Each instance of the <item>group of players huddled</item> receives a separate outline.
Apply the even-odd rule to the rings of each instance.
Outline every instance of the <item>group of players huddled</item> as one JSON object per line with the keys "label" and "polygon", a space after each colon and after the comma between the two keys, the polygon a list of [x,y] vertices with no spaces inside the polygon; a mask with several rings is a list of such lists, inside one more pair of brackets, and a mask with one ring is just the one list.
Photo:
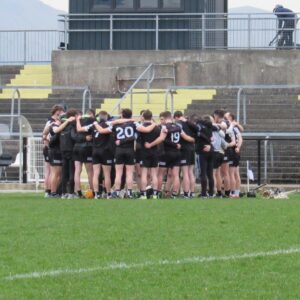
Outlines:
{"label": "group of players huddled", "polygon": [[[183,115],[181,111],[176,111],[173,116],[169,111],[162,112],[159,117],[160,124],[155,123],[151,111],[147,110],[141,112],[139,120],[133,120],[131,109],[123,109],[119,118],[111,118],[107,112],[103,111],[96,115],[94,111],[90,109],[85,114],[75,109],[64,110],[63,106],[55,105],[51,111],[51,115],[43,131],[44,155],[46,164],[45,181],[45,197],[56,198],[84,198],[81,188],[81,177],[83,164],[85,165],[90,189],[95,199],[106,198],[132,198],[137,197],[141,199],[154,198],[192,198],[196,196],[195,162],[197,157],[200,167],[201,191],[199,196],[204,198],[211,197],[228,197],[239,198],[241,181],[239,171],[240,151],[243,142],[241,133],[243,129],[232,113],[217,109],[212,116],[206,115],[200,118],[193,116],[188,118]],[[135,179],[137,191],[133,192]]]}

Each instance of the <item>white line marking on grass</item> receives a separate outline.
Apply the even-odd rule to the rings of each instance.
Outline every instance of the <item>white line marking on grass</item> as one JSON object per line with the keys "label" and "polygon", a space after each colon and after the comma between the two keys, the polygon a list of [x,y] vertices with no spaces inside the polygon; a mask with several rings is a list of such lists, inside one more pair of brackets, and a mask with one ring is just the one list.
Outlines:
{"label": "white line marking on grass", "polygon": [[233,261],[253,258],[264,257],[268,257],[284,255],[296,254],[300,253],[300,248],[288,248],[290,249],[274,250],[275,251],[261,252],[247,253],[234,255],[224,256],[193,257],[176,260],[169,260],[151,261],[147,261],[140,263],[114,263],[103,266],[95,267],[91,268],[71,269],[62,269],[49,271],[37,272],[21,274],[12,275],[5,277],[5,280],[12,281],[24,279],[35,279],[47,277],[56,277],[64,275],[72,274],[77,274],[116,270],[135,269],[139,268],[143,268],[151,266],[164,266],[173,265],[196,264],[213,262],[224,261]]}

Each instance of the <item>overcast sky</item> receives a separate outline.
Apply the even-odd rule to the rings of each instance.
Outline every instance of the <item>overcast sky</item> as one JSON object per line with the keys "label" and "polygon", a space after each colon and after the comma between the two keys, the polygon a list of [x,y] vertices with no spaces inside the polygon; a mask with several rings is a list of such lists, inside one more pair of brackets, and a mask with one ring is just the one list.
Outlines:
{"label": "overcast sky", "polygon": [[[264,9],[270,11],[272,11],[275,5],[277,4],[281,4],[291,9],[296,12],[300,12],[300,1],[298,0],[280,0],[276,1],[272,0],[229,0],[229,7],[250,6],[251,6]],[[62,10],[67,11],[68,7],[68,1],[70,0],[41,0],[44,2],[58,9]]]}

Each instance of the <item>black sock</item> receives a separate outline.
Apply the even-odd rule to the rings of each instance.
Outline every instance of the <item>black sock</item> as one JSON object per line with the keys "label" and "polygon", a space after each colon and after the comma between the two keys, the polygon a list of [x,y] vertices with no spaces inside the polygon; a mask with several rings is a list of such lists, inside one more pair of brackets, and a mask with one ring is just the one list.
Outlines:
{"label": "black sock", "polygon": [[49,189],[48,188],[45,192],[49,194],[51,194],[51,190]]}
{"label": "black sock", "polygon": [[184,192],[184,197],[189,197],[189,192]]}
{"label": "black sock", "polygon": [[132,196],[132,190],[130,189],[129,188],[127,192],[128,196]]}
{"label": "black sock", "polygon": [[177,197],[178,194],[176,192],[172,192],[172,197]]}
{"label": "black sock", "polygon": [[146,191],[140,191],[141,196],[146,196]]}
{"label": "black sock", "polygon": [[221,191],[217,191],[217,196],[222,196],[222,192]]}
{"label": "black sock", "polygon": [[228,190],[230,191],[225,191],[225,195],[229,197],[230,196],[230,192],[232,191]]}
{"label": "black sock", "polygon": [[107,195],[108,196],[110,197],[111,196],[111,192],[108,192]]}

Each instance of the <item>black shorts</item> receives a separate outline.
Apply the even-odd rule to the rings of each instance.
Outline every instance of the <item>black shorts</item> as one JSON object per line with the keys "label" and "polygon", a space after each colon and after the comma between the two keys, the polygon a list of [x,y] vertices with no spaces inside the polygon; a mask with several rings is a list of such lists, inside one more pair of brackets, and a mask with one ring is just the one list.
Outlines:
{"label": "black shorts", "polygon": [[229,161],[232,156],[232,148],[227,148],[225,151],[224,157],[223,159],[223,163],[229,163]]}
{"label": "black shorts", "polygon": [[93,150],[92,155],[93,163],[94,165],[99,164],[107,166],[112,166],[113,164],[114,159],[112,151],[109,149],[98,148],[94,147]]}
{"label": "black shorts", "polygon": [[214,158],[214,163],[213,167],[214,169],[218,169],[223,164],[224,160],[224,154],[223,154],[219,152],[214,152],[214,156],[213,160]]}
{"label": "black shorts", "polygon": [[157,151],[146,151],[141,155],[141,159],[140,164],[142,168],[156,168],[158,167],[158,163],[159,161]]}
{"label": "black shorts", "polygon": [[49,153],[49,147],[47,146],[46,145],[43,149],[43,154],[45,162],[49,163],[50,162]]}
{"label": "black shorts", "polygon": [[235,153],[230,157],[229,162],[229,167],[238,167],[240,163],[240,154]]}
{"label": "black shorts", "polygon": [[181,166],[181,152],[179,151],[168,151],[170,152],[166,153],[159,158],[159,167],[164,168],[170,168],[177,167]]}
{"label": "black shorts", "polygon": [[140,148],[136,150],[135,153],[135,160],[137,164],[140,164],[142,160],[142,148],[141,150]]}
{"label": "black shorts", "polygon": [[195,150],[190,148],[184,148],[186,149],[181,149],[181,166],[191,166],[195,165]]}
{"label": "black shorts", "polygon": [[51,166],[62,166],[62,158],[61,151],[59,149],[55,148],[49,148],[49,161]]}
{"label": "black shorts", "polygon": [[131,148],[122,148],[118,147],[116,148],[115,157],[115,164],[118,165],[135,165],[135,153],[133,149]]}
{"label": "black shorts", "polygon": [[76,146],[76,144],[73,151],[73,159],[74,161],[78,161],[82,163],[92,163],[93,159],[92,158],[92,146],[88,146],[84,147],[79,145],[80,146]]}

